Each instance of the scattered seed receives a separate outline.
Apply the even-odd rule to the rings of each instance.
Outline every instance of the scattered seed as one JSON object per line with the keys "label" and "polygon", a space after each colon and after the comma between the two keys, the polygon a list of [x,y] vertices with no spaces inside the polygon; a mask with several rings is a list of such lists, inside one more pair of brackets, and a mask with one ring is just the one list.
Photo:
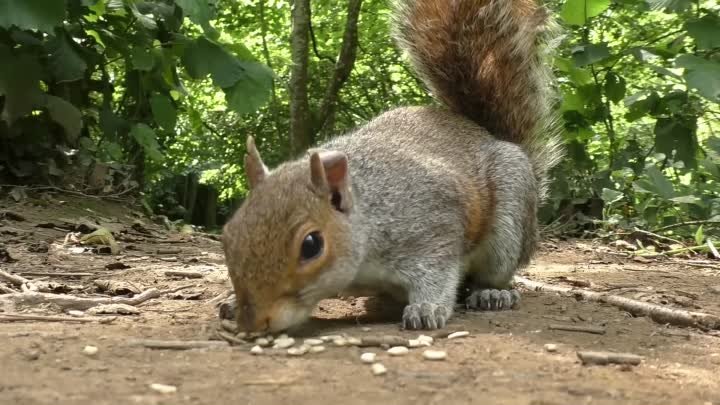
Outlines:
{"label": "scattered seed", "polygon": [[160,393],[165,394],[169,394],[177,392],[177,388],[176,386],[161,384],[153,383],[155,384],[150,384],[150,388]]}
{"label": "scattered seed", "polygon": [[97,354],[99,350],[97,347],[93,346],[85,346],[83,350],[83,353],[89,356],[93,356]]}
{"label": "scattered seed", "polygon": [[265,347],[269,346],[270,342],[265,338],[257,338],[254,343],[258,346],[261,347]]}
{"label": "scattered seed", "polygon": [[322,345],[323,341],[320,339],[305,339],[304,342],[305,345],[312,346],[317,346]]}
{"label": "scattered seed", "polygon": [[371,352],[364,352],[366,353],[362,353],[361,357],[360,357],[362,362],[367,364],[371,364],[375,362],[376,358],[376,354]]}
{"label": "scattered seed", "polygon": [[388,354],[392,356],[401,356],[406,354],[410,351],[407,347],[403,346],[396,346],[387,350]]}
{"label": "scattered seed", "polygon": [[273,348],[276,349],[285,349],[290,347],[294,345],[296,341],[292,338],[284,338],[278,337],[280,338],[275,339]]}
{"label": "scattered seed", "polygon": [[274,341],[274,337],[272,335],[268,335],[264,337],[266,338],[264,339],[267,339],[267,341],[272,343]]}
{"label": "scattered seed", "polygon": [[329,335],[325,336],[321,336],[320,338],[323,342],[327,342],[334,341],[334,340],[342,338],[342,336],[338,335]]}
{"label": "scattered seed", "polygon": [[450,334],[446,337],[449,339],[453,339],[467,336],[470,334],[469,331],[459,331]]}
{"label": "scattered seed", "polygon": [[432,345],[434,341],[433,337],[425,335],[420,335],[417,340],[421,341],[419,342],[425,342],[429,344],[427,345]]}
{"label": "scattered seed", "polygon": [[314,346],[310,347],[309,351],[312,353],[318,353],[323,352],[326,350],[325,346],[319,345],[318,346]]}
{"label": "scattered seed", "polygon": [[558,348],[559,347],[555,344],[545,344],[544,347],[546,351],[552,353],[557,352]]}
{"label": "scattered seed", "polygon": [[415,348],[423,346],[431,346],[431,344],[430,343],[426,341],[422,341],[418,339],[410,339],[408,342],[408,346],[411,348]]}
{"label": "scattered seed", "polygon": [[289,348],[287,351],[288,354],[294,356],[301,356],[305,354],[309,351],[309,346],[304,345],[300,345],[302,346]]}
{"label": "scattered seed", "polygon": [[352,337],[351,337],[347,339],[347,343],[350,345],[354,346],[358,346],[362,344],[362,340],[358,338]]}
{"label": "scattered seed", "polygon": [[250,353],[255,355],[259,355],[264,353],[264,349],[259,345],[255,345],[257,346],[253,346],[250,350]]}
{"label": "scattered seed", "polygon": [[398,336],[387,335],[385,336],[373,336],[363,337],[359,346],[366,347],[382,347],[383,345],[392,346],[403,346],[408,345],[408,340],[402,337]]}
{"label": "scattered seed", "polygon": [[372,364],[371,368],[373,375],[378,376],[383,375],[387,373],[387,370],[385,366],[380,363],[376,363]]}
{"label": "scattered seed", "polygon": [[286,334],[281,334],[276,338],[279,339],[289,339],[289,336]]}
{"label": "scattered seed", "polygon": [[334,338],[333,343],[334,345],[340,347],[347,346],[348,342],[347,339],[340,337],[335,339]]}
{"label": "scattered seed", "polygon": [[68,313],[68,315],[75,317],[82,317],[86,314],[82,311],[76,310],[70,310],[66,313]]}
{"label": "scattered seed", "polygon": [[367,332],[371,331],[371,328],[369,327],[363,327],[362,330],[363,332]]}
{"label": "scattered seed", "polygon": [[446,359],[447,355],[445,351],[435,350],[425,350],[423,353],[423,357],[427,360],[442,360]]}

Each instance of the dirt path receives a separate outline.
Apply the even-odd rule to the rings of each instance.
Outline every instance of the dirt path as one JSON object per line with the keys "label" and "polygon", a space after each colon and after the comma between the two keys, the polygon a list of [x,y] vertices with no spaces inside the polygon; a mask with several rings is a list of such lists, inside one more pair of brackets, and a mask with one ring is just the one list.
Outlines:
{"label": "dirt path", "polygon": [[[123,281],[138,290],[192,286],[137,306],[141,314],[118,316],[110,323],[24,322],[0,322],[0,404],[279,404],[356,404],[367,403],[414,404],[720,404],[720,337],[699,331],[657,325],[645,318],[632,318],[613,307],[545,293],[525,292],[519,309],[500,313],[458,313],[445,332],[468,330],[470,336],[451,340],[436,338],[434,348],[448,351],[447,361],[426,362],[418,348],[401,357],[389,357],[383,350],[328,346],[325,352],[290,358],[282,352],[254,356],[244,347],[176,351],[147,349],[130,345],[132,339],[209,339],[216,324],[216,309],[209,301],[229,288],[219,243],[207,237],[169,233],[122,205],[56,197],[46,204],[0,202],[0,244],[16,262],[0,262],[0,270],[57,283],[57,290],[84,296],[98,296],[95,280]],[[607,289],[627,297],[720,315],[720,269],[692,267],[677,263],[638,263],[610,254],[602,254],[589,245],[574,243],[546,244],[543,253],[525,275],[536,280],[566,285],[579,282],[597,290]],[[307,336],[342,334],[355,337],[392,334],[414,338],[419,334],[399,331],[399,310],[359,298],[323,301],[314,320],[304,329]],[[65,235],[85,217],[114,232],[122,249],[120,256],[105,256],[62,245]],[[582,366],[576,357],[577,350],[604,350],[634,353],[646,357],[638,367]],[[375,351],[389,373],[376,377],[358,358],[363,351]],[[605,329],[604,335],[550,330],[551,324],[594,325]],[[165,275],[168,270],[196,271],[202,278],[188,280]],[[177,387],[177,392],[163,395],[148,386],[156,382]],[[63,315],[48,307],[23,309],[23,313]],[[83,354],[84,346],[97,346],[96,355]],[[557,344],[557,353],[547,352],[545,344]],[[70,278],[67,273],[92,273]],[[23,218],[1,214],[9,210]]]}

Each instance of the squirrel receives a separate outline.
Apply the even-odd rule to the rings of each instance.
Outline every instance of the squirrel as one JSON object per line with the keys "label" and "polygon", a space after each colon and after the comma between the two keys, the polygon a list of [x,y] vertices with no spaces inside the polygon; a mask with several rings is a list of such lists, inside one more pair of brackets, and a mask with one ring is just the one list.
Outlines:
{"label": "squirrel", "polygon": [[305,155],[270,170],[264,163],[252,137],[248,137],[244,164],[249,192],[245,201],[224,227],[222,240],[234,297],[219,316],[235,319],[240,330],[253,333],[288,331],[306,322],[321,299],[358,291],[390,296],[404,303],[401,327],[414,330],[443,328],[453,314],[462,280],[468,280],[472,291],[464,302],[469,309],[502,310],[516,307],[521,295],[511,287],[514,274],[528,264],[535,253],[538,236],[537,208],[545,199],[549,171],[563,155],[552,105],[552,71],[546,59],[555,23],[546,9],[532,0],[396,0],[393,5],[393,36],[432,95],[440,102],[440,106],[399,107],[383,113],[364,125],[308,151]]}

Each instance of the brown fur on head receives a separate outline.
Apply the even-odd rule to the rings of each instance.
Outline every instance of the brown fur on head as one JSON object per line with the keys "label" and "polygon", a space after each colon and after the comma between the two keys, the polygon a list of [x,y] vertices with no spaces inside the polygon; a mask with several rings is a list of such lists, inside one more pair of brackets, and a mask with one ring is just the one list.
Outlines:
{"label": "brown fur on head", "polygon": [[[228,269],[237,298],[237,319],[239,327],[247,331],[280,331],[296,325],[307,319],[319,300],[337,293],[351,281],[354,275],[342,267],[343,257],[351,253],[348,213],[352,208],[347,159],[344,154],[333,151],[311,151],[308,157],[285,164],[270,172],[263,163],[253,141],[249,138],[245,166],[251,191],[246,200],[224,228],[223,242]],[[303,241],[309,237],[311,241],[306,241],[303,258]],[[316,255],[311,255],[320,244],[321,248]]]}

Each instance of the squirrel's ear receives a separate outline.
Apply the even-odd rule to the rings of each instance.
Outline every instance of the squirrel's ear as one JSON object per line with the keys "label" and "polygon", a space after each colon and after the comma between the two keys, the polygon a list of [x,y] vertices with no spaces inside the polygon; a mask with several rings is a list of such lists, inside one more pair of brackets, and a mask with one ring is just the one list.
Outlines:
{"label": "squirrel's ear", "polygon": [[329,190],[332,203],[338,211],[345,212],[351,208],[351,201],[348,162],[347,156],[343,152],[328,150],[320,151],[316,150],[311,152],[310,158],[311,178],[312,182],[316,187]]}
{"label": "squirrel's ear", "polygon": [[248,179],[250,189],[254,188],[261,182],[262,182],[269,172],[262,160],[260,155],[256,147],[252,136],[248,136],[246,145],[247,153],[244,158],[244,163],[246,175]]}

